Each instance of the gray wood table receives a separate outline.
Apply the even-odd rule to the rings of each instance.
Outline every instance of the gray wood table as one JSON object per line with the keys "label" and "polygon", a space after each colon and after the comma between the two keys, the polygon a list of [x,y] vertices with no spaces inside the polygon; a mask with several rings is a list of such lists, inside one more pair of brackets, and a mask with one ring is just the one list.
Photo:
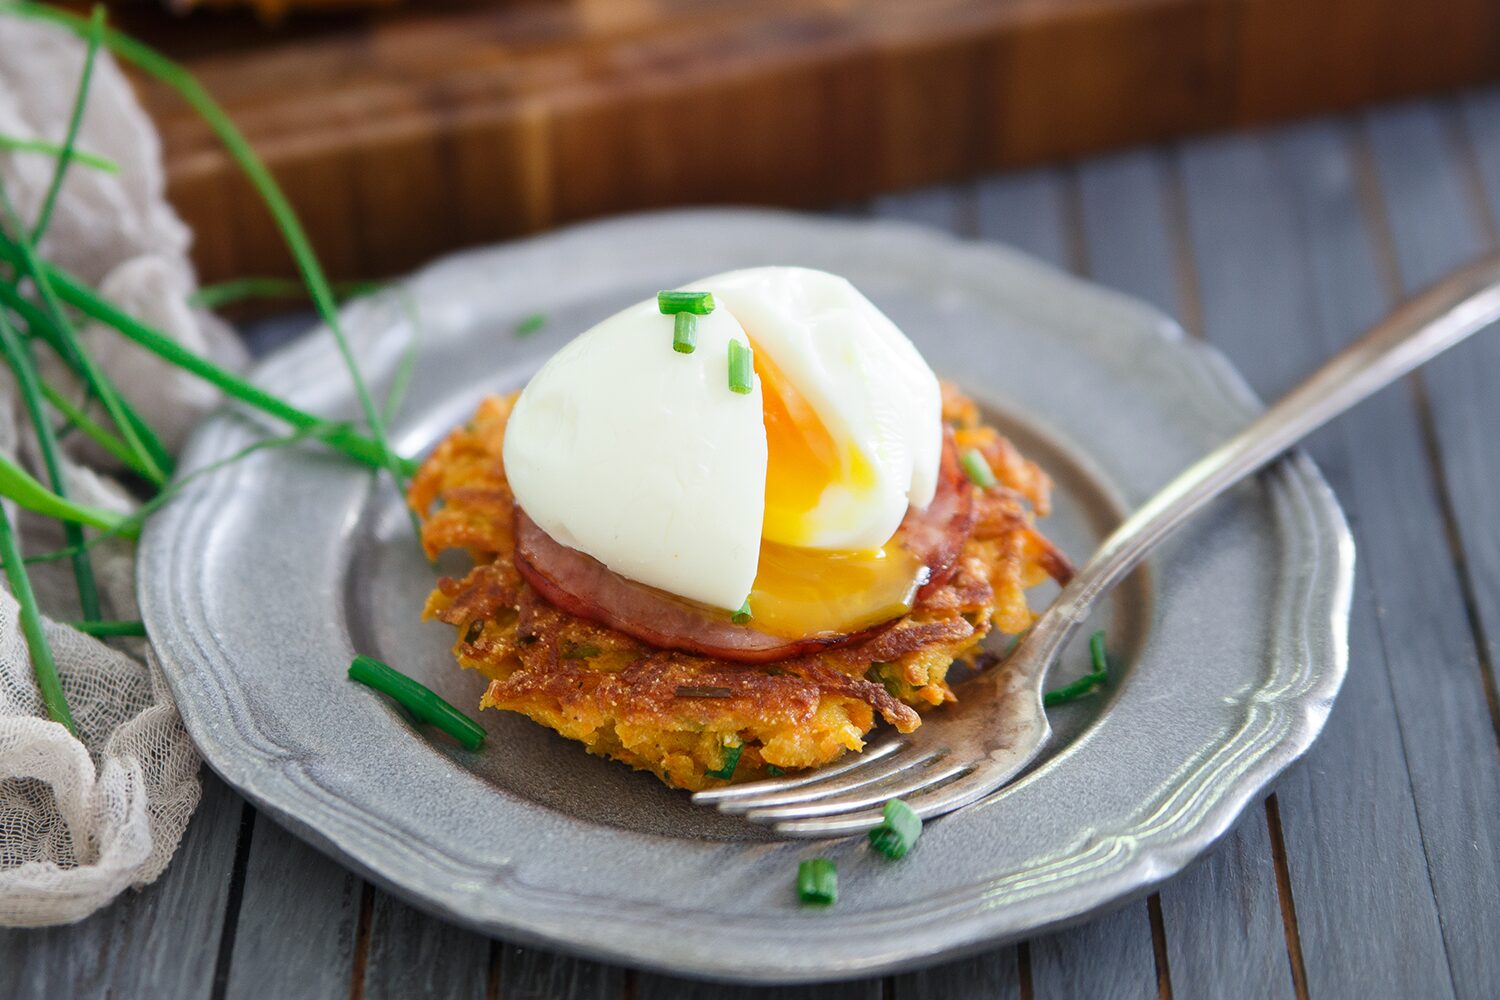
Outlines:
{"label": "gray wood table", "polygon": [[[1317,436],[1309,446],[1346,507],[1360,547],[1348,679],[1321,740],[1217,849],[1155,895],[1083,925],[927,971],[825,987],[763,991],[708,985],[612,967],[484,939],[421,914],[304,846],[207,773],[203,803],[165,876],[74,927],[0,934],[0,997],[337,998],[477,997],[670,998],[776,995],[845,998],[1008,997],[1500,997],[1500,371],[1500,332],[1489,330]],[[841,211],[911,219],[970,238],[1003,241],[1158,305],[1227,353],[1263,397],[1274,397],[1408,293],[1497,245],[1500,213],[1500,90],[1463,94],[1263,131],[1222,135],[892,197]]]}

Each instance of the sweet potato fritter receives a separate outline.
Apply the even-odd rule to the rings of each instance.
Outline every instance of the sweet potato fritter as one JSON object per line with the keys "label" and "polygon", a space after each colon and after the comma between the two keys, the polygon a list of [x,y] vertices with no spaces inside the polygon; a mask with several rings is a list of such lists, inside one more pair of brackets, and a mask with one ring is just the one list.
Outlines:
{"label": "sweet potato fritter", "polygon": [[466,550],[477,565],[462,579],[443,578],[428,599],[424,614],[457,627],[457,662],[491,678],[480,707],[517,711],[600,754],[652,772],[671,786],[695,790],[724,782],[714,775],[741,749],[730,781],[765,778],[768,766],[785,771],[824,765],[848,750],[859,751],[877,715],[906,733],[921,724],[916,710],[955,700],[945,678],[953,661],[971,661],[990,628],[1019,634],[1032,620],[1023,592],[1049,576],[1064,580],[1070,571],[1066,558],[1033,527],[1032,518],[1049,510],[1050,479],[993,428],[982,425],[973,402],[945,385],[944,414],[961,449],[978,449],[1001,485],[975,494],[977,518],[951,581],[920,600],[909,614],[869,638],[777,664],[749,665],[647,647],[632,638],[551,606],[522,579],[514,566],[514,504],[502,463],[503,436],[515,396],[486,398],[470,423],[454,431],[436,448],[413,481],[407,499],[423,521],[422,542],[430,555],[453,548]]}

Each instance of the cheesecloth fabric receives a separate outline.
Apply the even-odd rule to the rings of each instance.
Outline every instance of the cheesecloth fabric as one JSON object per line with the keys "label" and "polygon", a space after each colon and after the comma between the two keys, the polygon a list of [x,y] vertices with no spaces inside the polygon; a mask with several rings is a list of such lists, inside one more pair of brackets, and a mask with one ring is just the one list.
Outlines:
{"label": "cheesecloth fabric", "polygon": [[[98,641],[60,623],[77,616],[77,598],[67,562],[32,566],[39,603],[49,618],[47,631],[79,736],[46,718],[34,680],[14,598],[0,591],[0,925],[39,926],[80,920],[128,888],[152,882],[168,864],[200,796],[199,760],[144,640]],[[243,367],[242,350],[225,324],[187,304],[196,282],[187,254],[191,234],[166,202],[159,139],[118,67],[102,52],[96,65],[77,147],[119,163],[118,175],[74,163],[40,247],[42,256],[81,277],[131,313],[229,368]],[[0,14],[0,136],[62,142],[82,66],[85,46],[70,32]],[[80,337],[124,394],[173,450],[216,398],[206,386],[107,330],[84,327]],[[132,496],[109,478],[108,456],[81,445],[76,434],[64,436],[71,498],[125,512],[136,504]],[[28,225],[37,214],[56,163],[49,155],[0,149],[0,181]],[[138,618],[133,589],[134,553],[131,544],[112,540],[93,550],[106,617]],[[0,449],[44,479],[30,426],[7,369],[0,365]],[[60,546],[59,526],[7,508],[28,555]],[[85,395],[50,355],[41,359],[45,379],[83,401]]]}

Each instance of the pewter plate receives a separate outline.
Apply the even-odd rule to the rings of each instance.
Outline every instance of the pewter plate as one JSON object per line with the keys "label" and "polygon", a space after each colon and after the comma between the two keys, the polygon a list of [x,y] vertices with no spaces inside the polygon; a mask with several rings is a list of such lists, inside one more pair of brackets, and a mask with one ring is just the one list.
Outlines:
{"label": "pewter plate", "polygon": [[[418,620],[436,571],[420,555],[394,491],[354,466],[311,447],[265,451],[198,481],[148,524],[139,568],[142,611],[191,735],[215,771],[297,834],[418,906],[494,935],[627,964],[728,980],[778,982],[839,979],[912,967],[1067,923],[1144,893],[1200,855],[1318,734],[1344,674],[1353,549],[1339,506],[1311,462],[1297,455],[1233,493],[1168,542],[1100,614],[1121,665],[1108,696],[1056,710],[1057,735],[1036,768],[992,798],[928,824],[918,848],[899,864],[871,855],[862,842],[779,842],[760,828],[696,807],[651,777],[602,760],[515,715],[484,713],[489,740],[478,754],[408,725],[386,701],[344,678],[351,655],[363,651],[402,667],[465,708],[477,705],[483,680],[451,665],[451,629]],[[1047,530],[1080,560],[1121,514],[1251,417],[1258,404],[1224,360],[1146,305],[1076,280],[1017,253],[886,222],[834,221],[755,211],[698,211],[625,217],[441,260],[409,282],[422,327],[419,360],[393,434],[403,452],[425,451],[486,393],[516,388],[565,340],[621,306],[699,275],[770,262],[843,272],[910,334],[940,375],[957,380],[1058,480],[1058,506]],[[321,331],[282,349],[256,371],[259,383],[309,409],[347,419],[358,413],[329,335]],[[345,325],[377,389],[388,384],[413,333],[407,310],[392,297],[351,304]],[[183,458],[187,469],[224,457],[265,433],[257,419],[228,408],[200,427]],[[792,886],[798,861],[821,854],[839,862],[840,902],[828,911],[800,908]],[[544,330],[520,339],[516,323],[537,311],[548,316]],[[1084,650],[1071,649],[1056,681],[1083,669]],[[579,489],[609,489],[580,470]]]}

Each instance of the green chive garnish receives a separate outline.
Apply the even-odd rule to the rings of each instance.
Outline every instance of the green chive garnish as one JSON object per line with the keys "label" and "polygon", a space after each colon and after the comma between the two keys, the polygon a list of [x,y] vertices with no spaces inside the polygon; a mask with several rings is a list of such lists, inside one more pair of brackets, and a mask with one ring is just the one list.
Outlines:
{"label": "green chive garnish", "polygon": [[742,625],[749,623],[752,619],[752,614],[750,604],[747,598],[741,608],[732,614],[731,619],[733,623]]}
{"label": "green chive garnish", "polygon": [[658,292],[657,299],[660,312],[669,315],[687,313],[706,315],[714,310],[715,304],[712,294],[708,292],[680,291],[663,290]]}
{"label": "green chive garnish", "polygon": [[802,861],[799,865],[797,883],[798,896],[802,903],[826,906],[832,906],[837,900],[837,872],[835,862],[826,858],[815,858]]}
{"label": "green chive garnish", "polygon": [[718,770],[709,770],[704,773],[708,776],[722,780],[730,780],[736,769],[743,751],[743,744],[725,747],[724,762]]}
{"label": "green chive garnish", "polygon": [[997,485],[997,481],[988,463],[979,451],[971,448],[965,451],[961,457],[961,464],[967,476],[972,483],[982,489],[988,489]]}
{"label": "green chive garnish", "polygon": [[873,849],[893,860],[898,860],[905,856],[921,834],[922,821],[911,807],[897,798],[886,802],[883,810],[884,820],[882,824],[869,832],[869,839]]}
{"label": "green chive garnish", "polygon": [[1108,663],[1105,651],[1105,632],[1101,630],[1094,633],[1090,639],[1090,648],[1093,671],[1062,687],[1046,693],[1043,699],[1045,706],[1050,707],[1066,703],[1091,694],[1108,679]]}
{"label": "green chive garnish", "polygon": [[778,777],[782,776],[786,773],[785,770],[775,765],[767,764],[765,768],[767,774],[772,777]]}
{"label": "green chive garnish", "polygon": [[525,337],[542,329],[546,323],[546,316],[542,313],[533,313],[519,322],[515,328],[514,332],[517,337]]}
{"label": "green chive garnish", "polygon": [[753,350],[736,339],[731,339],[728,346],[728,380],[731,391],[741,394],[751,393],[753,386]]}
{"label": "green chive garnish", "polygon": [[562,655],[563,659],[587,659],[598,656],[603,652],[598,645],[580,643],[576,644],[571,643],[566,645]]}
{"label": "green chive garnish", "polygon": [[144,622],[137,620],[114,621],[106,620],[93,620],[91,621],[76,621],[68,624],[76,630],[95,637],[146,637]]}
{"label": "green chive garnish", "polygon": [[485,734],[484,729],[430,689],[387,665],[370,657],[361,655],[354,658],[348,671],[350,678],[394,699],[420,722],[433,726],[452,736],[467,750],[476,750],[482,745]]}
{"label": "green chive garnish", "polygon": [[690,312],[679,312],[674,315],[674,325],[673,348],[677,353],[692,354],[696,345],[696,332],[697,316]]}

